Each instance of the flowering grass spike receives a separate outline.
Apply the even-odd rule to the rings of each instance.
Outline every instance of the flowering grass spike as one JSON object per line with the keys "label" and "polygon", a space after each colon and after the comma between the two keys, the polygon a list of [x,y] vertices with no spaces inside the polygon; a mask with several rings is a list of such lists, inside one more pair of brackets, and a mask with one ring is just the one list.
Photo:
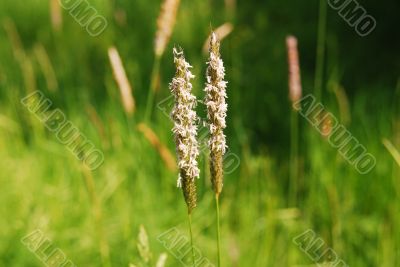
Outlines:
{"label": "flowering grass spike", "polygon": [[226,91],[227,82],[224,81],[225,73],[225,69],[219,52],[220,44],[215,33],[213,31],[210,41],[210,55],[207,72],[207,80],[205,90],[206,94],[205,103],[207,107],[207,115],[210,133],[210,138],[208,144],[210,150],[211,178],[213,189],[218,196],[221,193],[223,185],[223,156],[225,153],[226,147],[226,139],[223,131],[226,127],[225,117],[226,119],[227,105],[225,99],[227,98]]}
{"label": "flowering grass spike", "polygon": [[199,154],[198,142],[196,138],[197,134],[197,127],[196,123],[198,119],[195,110],[197,103],[196,97],[191,94],[192,86],[191,81],[194,77],[189,69],[193,68],[186,61],[182,50],[173,49],[174,58],[174,62],[176,66],[176,73],[170,85],[170,89],[175,98],[175,104],[171,114],[174,124],[173,131],[175,139],[178,161],[178,165],[180,172],[177,183],[178,187],[182,187],[189,214],[196,206],[196,193],[195,178],[199,178],[200,171],[198,167],[197,158]]}

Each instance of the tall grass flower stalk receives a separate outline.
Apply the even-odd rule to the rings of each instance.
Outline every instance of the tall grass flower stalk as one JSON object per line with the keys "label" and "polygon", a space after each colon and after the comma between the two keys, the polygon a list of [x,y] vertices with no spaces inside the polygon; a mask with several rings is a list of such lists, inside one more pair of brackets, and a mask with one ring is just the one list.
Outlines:
{"label": "tall grass flower stalk", "polygon": [[192,89],[191,81],[194,77],[190,70],[192,68],[185,58],[182,50],[173,48],[174,62],[176,66],[176,72],[175,76],[170,84],[170,90],[174,97],[175,103],[171,115],[174,124],[173,131],[175,140],[179,171],[177,186],[182,188],[185,201],[187,205],[193,262],[193,266],[195,266],[192,231],[191,214],[196,205],[197,200],[195,179],[199,178],[200,172],[198,165],[197,159],[199,155],[199,148],[197,140],[197,124],[198,118],[195,109],[197,102],[196,97],[191,93]]}
{"label": "tall grass flower stalk", "polygon": [[324,71],[325,55],[326,32],[327,16],[327,0],[320,0],[319,9],[318,33],[317,49],[316,54],[316,69],[314,85],[314,90],[316,98],[320,100],[322,96],[322,91]]}
{"label": "tall grass flower stalk", "polygon": [[220,236],[219,213],[219,197],[221,193],[223,185],[223,156],[226,150],[226,138],[223,131],[226,127],[226,121],[225,121],[227,109],[226,99],[227,97],[226,91],[227,83],[224,79],[225,77],[225,69],[220,54],[220,43],[215,33],[213,32],[210,39],[209,58],[207,72],[205,92],[206,93],[205,102],[207,109],[207,115],[210,137],[208,144],[210,151],[210,169],[212,186],[215,194],[217,217],[217,237],[218,259],[218,266],[221,266]]}
{"label": "tall grass flower stalk", "polygon": [[[291,110],[291,140],[290,145],[291,149],[290,152],[290,180],[289,201],[289,205],[295,206],[297,203],[298,179],[299,163],[298,165],[299,130],[298,113],[293,107]],[[301,99],[302,93],[301,79],[299,61],[298,45],[297,39],[293,36],[288,36],[286,39],[287,52],[288,56],[289,80],[289,99],[292,105]]]}
{"label": "tall grass flower stalk", "polygon": [[145,116],[146,121],[151,119],[152,112],[154,99],[155,94],[159,80],[160,63],[162,56],[164,53],[174,28],[179,7],[180,3],[180,0],[164,0],[163,4],[162,4],[159,16],[157,20],[157,29],[155,37],[154,46],[154,51],[155,57],[152,71],[151,75],[150,86],[148,94]]}

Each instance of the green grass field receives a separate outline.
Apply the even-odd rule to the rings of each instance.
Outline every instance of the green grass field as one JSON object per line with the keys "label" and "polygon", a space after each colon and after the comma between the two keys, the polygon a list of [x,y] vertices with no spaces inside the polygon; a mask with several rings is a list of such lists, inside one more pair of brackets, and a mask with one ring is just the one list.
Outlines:
{"label": "green grass field", "polygon": [[[298,37],[303,81],[303,95],[315,93],[314,85],[318,20],[318,2],[313,0],[306,9],[300,1],[289,3],[251,1],[234,5],[235,1],[182,1],[173,33],[161,61],[159,83],[151,119],[147,124],[156,134],[161,142],[175,157],[175,147],[171,130],[173,125],[168,115],[171,109],[168,85],[174,74],[172,48],[176,45],[183,47],[195,75],[193,94],[203,100],[207,55],[201,51],[211,29],[230,21],[235,28],[222,42],[221,53],[225,63],[228,95],[227,141],[233,165],[227,166],[220,206],[222,266],[274,266],[278,267],[315,266],[332,260],[325,251],[329,248],[347,266],[400,267],[400,171],[394,157],[400,146],[400,89],[398,71],[398,51],[391,60],[388,55],[395,44],[383,48],[375,69],[361,59],[376,53],[376,38],[380,39],[384,25],[370,38],[361,38],[334,12],[329,9],[321,102],[376,159],[376,166],[366,174],[361,174],[302,116],[298,115],[299,139],[296,201],[292,203],[290,172],[291,105],[288,99],[287,64],[285,37],[292,33]],[[48,0],[6,1],[0,4],[0,266],[60,266],[41,260],[57,247],[77,266],[155,266],[160,253],[167,253],[166,266],[192,266],[187,242],[181,247],[160,243],[160,236],[174,228],[179,229],[183,242],[189,238],[187,213],[181,190],[176,187],[178,171],[169,169],[160,154],[137,127],[144,119],[154,57],[153,46],[161,1],[89,1],[105,19],[109,26],[98,36],[92,37],[66,10],[62,10],[62,25],[58,31],[53,28]],[[81,161],[33,114],[21,103],[21,99],[38,89],[52,102],[52,110],[58,109],[104,154],[104,163],[92,172],[85,169]],[[192,216],[194,245],[205,259],[217,266],[215,203],[209,176],[208,150],[204,147],[199,162],[201,173],[198,182],[198,206]],[[112,45],[118,49],[136,100],[136,112],[130,117],[125,114],[107,54]],[[32,252],[20,240],[38,229],[52,244],[40,252]],[[321,248],[317,243],[305,253],[292,239],[310,229],[322,240]],[[146,228],[151,252],[150,261],[138,250],[140,224]],[[392,155],[382,142],[385,138],[393,145]],[[205,119],[205,105],[199,104],[198,115]],[[376,11],[378,22],[382,14],[370,4],[369,13]],[[363,48],[355,49],[353,42]]]}

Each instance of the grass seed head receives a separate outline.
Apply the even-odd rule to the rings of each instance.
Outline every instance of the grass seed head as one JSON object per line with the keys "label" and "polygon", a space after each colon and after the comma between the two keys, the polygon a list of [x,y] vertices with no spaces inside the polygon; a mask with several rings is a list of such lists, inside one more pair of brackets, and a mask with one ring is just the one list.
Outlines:
{"label": "grass seed head", "polygon": [[288,36],[286,39],[287,51],[288,55],[289,75],[289,98],[293,104],[300,100],[302,93],[301,78],[300,74],[299,57],[297,45],[297,39],[293,36]]}
{"label": "grass seed head", "polygon": [[170,85],[170,89],[175,99],[175,104],[172,111],[171,116],[174,123],[173,132],[175,137],[176,149],[178,160],[178,165],[180,172],[177,183],[178,187],[182,187],[186,203],[187,203],[189,214],[196,206],[196,195],[195,178],[199,178],[200,171],[198,167],[197,159],[199,154],[199,148],[197,140],[197,124],[198,118],[195,111],[197,103],[196,97],[191,93],[192,89],[191,79],[195,78],[190,71],[192,67],[186,61],[184,57],[183,51],[174,48],[173,52],[174,56],[174,62],[176,66],[176,73]]}
{"label": "grass seed head", "polygon": [[149,263],[152,257],[150,250],[149,242],[147,233],[144,226],[142,225],[140,225],[138,237],[137,247],[139,252],[140,256],[145,263]]}
{"label": "grass seed head", "polygon": [[210,39],[210,57],[208,63],[205,92],[206,92],[205,103],[207,107],[207,115],[210,134],[210,138],[208,144],[210,150],[211,170],[211,180],[213,187],[213,189],[218,196],[221,193],[223,184],[223,156],[225,153],[226,147],[226,138],[223,131],[226,127],[226,121],[225,121],[227,109],[226,99],[227,97],[226,90],[227,82],[224,81],[225,75],[225,70],[222,59],[220,57],[220,43],[215,33],[213,32]]}
{"label": "grass seed head", "polygon": [[180,2],[180,0],[164,0],[163,5],[162,3],[160,14],[157,20],[157,29],[155,39],[155,53],[157,57],[161,57],[163,54],[173,31]]}
{"label": "grass seed head", "polygon": [[60,31],[62,26],[62,10],[59,1],[55,0],[50,0],[50,14],[52,26],[55,31]]}
{"label": "grass seed head", "polygon": [[132,88],[130,84],[128,79],[119,54],[117,49],[114,47],[110,47],[108,51],[109,60],[110,60],[113,71],[113,74],[116,81],[120,90],[121,99],[123,104],[124,109],[128,116],[130,116],[134,113],[135,109],[135,103],[134,99],[132,95]]}

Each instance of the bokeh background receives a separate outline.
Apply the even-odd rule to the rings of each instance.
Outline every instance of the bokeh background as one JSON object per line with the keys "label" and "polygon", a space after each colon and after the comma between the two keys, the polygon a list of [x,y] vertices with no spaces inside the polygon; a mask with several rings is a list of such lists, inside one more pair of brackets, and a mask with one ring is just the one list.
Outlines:
{"label": "bokeh background", "polygon": [[[221,203],[222,266],[317,266],[292,240],[296,236],[310,228],[324,240],[324,248],[331,248],[350,266],[400,266],[400,191],[399,168],[393,156],[400,147],[399,18],[399,1],[358,1],[377,22],[377,27],[369,36],[361,37],[324,1],[288,1],[182,0],[173,33],[161,61],[152,119],[145,124],[174,156],[174,145],[171,131],[172,123],[157,105],[170,96],[168,85],[174,74],[172,51],[174,44],[184,48],[187,60],[194,66],[194,94],[203,99],[207,54],[202,50],[211,29],[231,22],[234,30],[223,39],[221,47],[228,83],[228,126],[226,131],[229,150],[241,160],[239,166],[226,175]],[[138,126],[143,123],[154,60],[154,40],[161,1],[89,0],[108,23],[106,30],[97,37],[90,36],[67,11],[60,8],[62,21],[58,25],[52,18],[51,1],[39,0],[19,1],[1,0],[0,8],[0,266],[44,266],[42,262],[20,242],[21,238],[38,228],[78,266],[155,266],[159,254],[168,253],[167,266],[181,266],[180,262],[157,240],[157,236],[175,226],[188,236],[186,210],[181,191],[176,188],[177,171],[168,167],[157,148]],[[303,94],[314,93],[317,65],[322,56],[317,54],[318,28],[325,38],[318,42],[324,49],[321,67],[321,101],[377,159],[376,167],[369,174],[361,175],[304,119],[299,116],[298,190],[296,204],[289,202],[290,166],[291,105],[288,99],[288,71],[285,39],[290,33],[298,38]],[[79,160],[20,103],[20,99],[35,90],[41,90],[105,155],[104,165],[92,172],[85,171]],[[201,178],[198,182],[198,206],[193,215],[193,233],[196,247],[212,262],[216,262],[214,201],[208,175],[207,152],[200,157]],[[112,45],[118,49],[131,85],[137,108],[132,117],[125,114],[107,53]],[[147,264],[137,249],[140,224],[146,228],[152,256]],[[383,144],[384,139],[394,145],[391,153]],[[198,112],[204,119],[205,107],[199,104]],[[324,5],[326,9],[326,25],[324,29]],[[165,105],[168,114],[171,105]]]}

